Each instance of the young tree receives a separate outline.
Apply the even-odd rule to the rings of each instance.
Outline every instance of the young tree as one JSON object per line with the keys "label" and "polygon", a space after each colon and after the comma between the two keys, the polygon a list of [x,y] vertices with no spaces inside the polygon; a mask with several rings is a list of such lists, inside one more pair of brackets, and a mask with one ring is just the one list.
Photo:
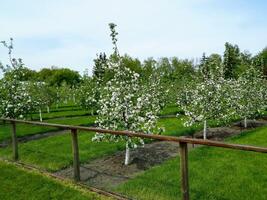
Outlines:
{"label": "young tree", "polygon": [[71,96],[72,92],[71,88],[66,82],[62,82],[61,86],[59,87],[58,88],[59,102],[62,103],[67,104],[72,98],[72,94]]}
{"label": "young tree", "polygon": [[49,106],[52,104],[53,100],[52,96],[53,94],[52,92],[47,85],[43,82],[28,82],[27,85],[28,85],[27,89],[31,98],[30,110],[31,112],[35,111],[39,112],[39,118],[41,122],[43,121],[42,114],[42,109],[46,107],[47,107],[47,112],[49,112]]}
{"label": "young tree", "polygon": [[95,110],[98,110],[99,106],[99,104],[98,104],[101,87],[99,83],[95,78],[85,77],[83,78],[83,82],[77,91],[78,91],[78,95],[77,93],[79,105],[83,108],[87,110],[91,110],[91,115],[93,115]]}
{"label": "young tree", "polygon": [[247,119],[249,118],[253,118],[259,114],[266,106],[266,84],[261,72],[251,65],[238,79],[236,82],[235,86],[233,89],[233,93],[232,100],[234,104],[236,115],[240,118],[244,119],[244,127],[247,128]]}
{"label": "young tree", "polygon": [[[229,90],[229,82],[222,77],[222,73],[221,66],[215,65],[211,62],[212,63],[204,63],[205,70],[206,69],[210,69],[204,71],[205,73],[202,72],[199,80],[185,88],[184,92],[178,97],[178,104],[182,110],[184,110],[187,120],[185,124],[186,126],[190,126],[196,123],[202,122],[204,127],[203,130],[203,138],[207,140],[207,128],[209,120],[216,120],[217,122],[221,121],[226,122],[231,118],[228,114],[230,111],[230,106],[231,102],[229,98],[231,94],[231,90]],[[205,66],[206,65],[212,65],[210,66]]]}
{"label": "young tree", "polygon": [[23,72],[24,65],[21,59],[16,59],[12,57],[13,43],[12,37],[9,44],[4,41],[0,42],[8,49],[8,53],[10,65],[4,66],[1,64],[0,65],[1,70],[4,72],[4,77],[1,81],[0,86],[0,114],[2,117],[13,118],[24,118],[29,111],[28,109],[28,105],[31,100],[25,85],[22,81],[25,74]]}
{"label": "young tree", "polygon": [[[111,70],[114,75],[103,87],[100,93],[98,116],[96,122],[100,128],[116,130],[126,130],[134,132],[143,132],[149,134],[155,133],[157,129],[156,123],[158,118],[157,115],[160,109],[160,100],[158,92],[158,81],[157,81],[151,77],[149,80],[147,85],[141,84],[141,79],[139,74],[133,71],[128,67],[125,66],[125,62],[119,54],[117,46],[117,39],[116,37],[118,34],[115,29],[116,25],[114,23],[109,24],[111,32],[112,42],[114,46],[114,52],[110,57],[107,63],[108,65],[108,69]],[[130,148],[136,148],[138,143],[144,145],[144,141],[140,138],[134,138],[123,136],[97,133],[93,139],[95,141],[100,141],[105,140],[117,142],[121,140],[125,141],[126,145],[125,161],[125,165],[128,165],[130,161]]]}
{"label": "young tree", "polygon": [[[139,74],[135,73],[128,68],[125,67],[120,63],[110,63],[115,73],[114,78],[110,80],[104,88],[100,95],[100,108],[98,111],[98,116],[96,122],[100,128],[116,130],[128,130],[134,132],[143,132],[149,134],[153,133],[156,129],[157,115],[160,109],[160,103],[158,98],[157,83],[151,81],[149,87],[148,85],[144,86],[140,84]],[[116,142],[122,140],[126,143],[125,165],[128,165],[130,160],[130,148],[135,148],[138,143],[143,144],[145,143],[141,138],[137,139],[124,136],[101,134],[97,133],[93,139],[97,141],[107,140]]]}

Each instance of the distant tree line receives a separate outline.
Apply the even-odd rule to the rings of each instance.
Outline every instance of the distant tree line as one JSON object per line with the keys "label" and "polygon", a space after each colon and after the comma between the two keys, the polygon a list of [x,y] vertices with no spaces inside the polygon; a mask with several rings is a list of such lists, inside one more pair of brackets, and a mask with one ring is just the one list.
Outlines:
{"label": "distant tree line", "polygon": [[[35,71],[24,66],[20,69],[22,71],[24,75],[20,80],[21,81],[27,81],[46,82],[48,85],[53,86],[60,86],[64,84],[66,84],[70,86],[73,86],[79,84],[81,80],[81,78],[80,74],[76,71],[72,70],[68,68],[61,68],[55,67],[47,68],[43,68],[39,71]],[[7,73],[4,75],[8,75],[8,71]]]}

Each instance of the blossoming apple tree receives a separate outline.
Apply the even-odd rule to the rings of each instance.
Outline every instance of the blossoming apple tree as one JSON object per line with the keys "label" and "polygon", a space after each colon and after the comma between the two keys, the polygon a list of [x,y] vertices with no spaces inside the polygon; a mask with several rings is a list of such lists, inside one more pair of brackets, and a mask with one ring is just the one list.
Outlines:
{"label": "blossoming apple tree", "polygon": [[244,128],[247,128],[247,119],[249,118],[253,118],[259,114],[260,113],[266,108],[266,83],[262,76],[261,72],[259,70],[252,66],[250,66],[236,81],[235,87],[233,87],[233,94],[232,99],[236,115],[239,118],[244,119]]}
{"label": "blossoming apple tree", "polygon": [[45,107],[47,108],[47,112],[49,112],[50,109],[49,108],[53,102],[54,100],[53,95],[54,97],[54,94],[52,90],[43,82],[28,82],[27,85],[27,89],[31,99],[31,101],[29,104],[29,108],[31,112],[35,112],[35,111],[39,112],[39,119],[42,123],[43,118],[42,117],[42,111]]}
{"label": "blossoming apple tree", "polygon": [[[139,74],[134,72],[117,62],[118,63],[110,63],[111,67],[115,72],[114,78],[107,82],[100,95],[98,115],[96,122],[100,128],[116,130],[126,130],[134,132],[143,132],[149,134],[151,134],[157,131],[156,124],[158,119],[157,115],[160,109],[160,102],[158,97],[157,88],[158,83],[153,81],[150,82],[150,86],[146,85],[146,86],[140,84]],[[105,140],[117,142],[123,140],[126,144],[125,165],[128,165],[130,161],[130,149],[137,147],[137,143],[144,145],[144,141],[140,138],[137,139],[124,136],[102,134],[98,132],[92,140],[100,141]]]}
{"label": "blossoming apple tree", "polygon": [[[158,112],[159,114],[161,103],[161,96],[159,93],[159,80],[150,77],[146,84],[142,83],[138,73],[134,72],[123,64],[122,58],[119,54],[116,42],[117,42],[116,36],[118,35],[115,29],[116,25],[111,23],[110,26],[112,40],[114,47],[114,52],[106,62],[108,68],[114,75],[102,87],[99,98],[99,108],[97,111],[98,115],[95,123],[101,128],[115,130],[126,130],[134,132],[143,132],[149,134],[155,133],[159,130],[157,126]],[[96,133],[93,139],[95,141],[100,141],[105,140],[118,142],[119,141],[125,141],[126,150],[125,157],[125,166],[130,163],[130,148],[136,148],[138,144],[144,145],[143,139],[124,136]]]}
{"label": "blossoming apple tree", "polygon": [[[199,80],[196,80],[185,88],[182,94],[180,94],[177,101],[178,105],[184,112],[187,117],[187,121],[185,123],[186,126],[190,126],[196,123],[203,123],[203,138],[207,140],[207,128],[209,120],[215,120],[217,123],[222,122],[226,122],[230,120],[230,114],[229,116],[231,105],[231,91],[229,87],[229,80],[225,80],[222,76],[221,66],[215,65],[215,66],[211,63],[212,67],[209,71],[208,74],[201,71],[201,76],[200,74]],[[210,66],[205,66],[206,68]]]}
{"label": "blossoming apple tree", "polygon": [[9,45],[5,40],[1,42],[8,50],[10,65],[4,66],[1,63],[0,66],[1,70],[5,73],[0,83],[0,114],[2,117],[13,118],[24,118],[29,111],[28,106],[31,101],[31,99],[28,93],[25,83],[19,81],[24,77],[23,68],[23,63],[21,59],[16,59],[12,57],[13,44],[13,40],[11,37]]}
{"label": "blossoming apple tree", "polygon": [[88,77],[85,77],[83,81],[83,83],[77,90],[78,104],[83,108],[91,111],[91,115],[93,115],[95,110],[98,109],[99,93],[100,89],[100,85],[96,79]]}

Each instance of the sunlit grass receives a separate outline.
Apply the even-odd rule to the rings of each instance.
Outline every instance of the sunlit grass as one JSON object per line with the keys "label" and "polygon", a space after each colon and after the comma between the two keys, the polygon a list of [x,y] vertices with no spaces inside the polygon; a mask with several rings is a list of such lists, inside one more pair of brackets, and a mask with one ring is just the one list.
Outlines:
{"label": "sunlit grass", "polygon": [[38,200],[64,199],[73,200],[89,200],[108,199],[94,193],[79,189],[72,184],[60,182],[52,179],[41,174],[36,172],[30,172],[10,164],[0,161],[0,169],[1,173],[0,180],[1,185],[0,194],[0,199],[5,200],[27,200],[31,199]]}
{"label": "sunlit grass", "polygon": [[[266,174],[267,159],[266,154],[225,149],[221,148],[207,147],[193,149],[189,154],[189,163],[190,191],[191,199],[237,199],[235,200],[265,199],[267,195],[267,172]],[[163,164],[146,171],[135,178],[119,186],[116,190],[137,199],[155,199],[159,200],[170,199],[179,199],[181,195],[180,190],[180,165],[178,157]],[[240,136],[230,139],[226,142],[263,146],[267,146],[267,126],[250,132],[244,133]]]}

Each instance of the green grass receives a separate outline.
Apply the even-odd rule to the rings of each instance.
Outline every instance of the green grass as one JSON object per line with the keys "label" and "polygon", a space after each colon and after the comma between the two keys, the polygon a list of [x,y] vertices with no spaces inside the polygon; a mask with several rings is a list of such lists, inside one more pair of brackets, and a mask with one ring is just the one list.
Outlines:
{"label": "green grass", "polygon": [[107,199],[96,194],[80,189],[72,184],[55,180],[36,172],[31,172],[27,170],[18,167],[12,164],[0,161],[0,169],[1,173],[0,180],[1,185],[0,194],[0,199],[5,200],[48,200],[55,199],[62,200],[60,199],[77,200],[90,200]]}
{"label": "green grass", "polygon": [[[267,175],[266,170],[267,162],[267,158],[266,154],[225,149],[221,148],[207,147],[193,149],[189,154],[189,163],[190,191],[191,199],[228,199],[257,200],[266,199],[267,193]],[[137,199],[155,199],[160,200],[180,198],[180,166],[178,157],[168,161],[161,165],[153,168],[139,175],[135,178],[119,186],[115,190],[136,198]],[[245,133],[237,137],[227,140],[227,142],[263,146],[267,146],[267,126],[256,130]]]}
{"label": "green grass", "polygon": [[[58,128],[50,127],[39,126],[22,124],[23,123],[17,123],[17,136],[19,137],[27,135],[31,135],[39,133],[47,132],[49,131],[58,130]],[[55,123],[59,124],[76,125],[85,125],[94,123],[95,117],[93,116],[81,116],[83,117],[64,118],[54,119],[44,120],[44,122]],[[11,135],[11,127],[9,123],[5,123],[7,124],[1,124],[0,127],[0,141],[8,139],[10,139]]]}
{"label": "green grass", "polygon": [[[184,126],[184,122],[186,121],[186,117],[182,115],[178,116],[180,117],[175,117],[161,118],[159,119],[158,124],[159,127],[164,127],[165,129],[165,133],[163,133],[164,135],[175,136],[191,135],[197,131],[199,131],[203,129],[203,123],[195,124],[192,126],[188,127]],[[208,123],[208,128],[213,127],[217,127],[225,125],[224,123],[217,122],[213,120],[210,120]]]}
{"label": "green grass", "polygon": [[[19,152],[20,160],[24,162],[41,168],[50,171],[56,171],[60,169],[68,167],[72,164],[72,155],[71,138],[69,134],[65,134],[67,135],[62,135],[50,137],[43,139],[32,141],[25,143],[19,145]],[[124,145],[121,143],[96,142],[92,142],[91,140],[94,134],[86,132],[80,132],[78,135],[80,155],[80,160],[82,163],[90,160],[110,154],[123,149]],[[0,156],[9,159],[11,159],[12,152],[10,147],[6,148],[0,150]]]}
{"label": "green grass", "polygon": [[[46,113],[48,112],[42,113],[42,117],[44,121],[46,119],[59,118],[70,117],[81,116],[90,115],[90,112],[89,111],[81,110],[69,110],[65,111],[55,112]],[[39,114],[37,113],[32,115],[34,121],[35,120],[39,120]]]}
{"label": "green grass", "polygon": [[181,112],[181,111],[178,107],[177,105],[169,105],[165,107],[161,110],[160,115],[176,115],[176,114]]}
{"label": "green grass", "polygon": [[174,117],[170,118],[163,118],[159,119],[158,124],[159,127],[164,127],[165,129],[164,135],[176,136],[189,135],[200,129],[202,127],[194,126],[190,127],[186,127],[183,125],[184,121],[184,117],[178,117],[180,118]]}

